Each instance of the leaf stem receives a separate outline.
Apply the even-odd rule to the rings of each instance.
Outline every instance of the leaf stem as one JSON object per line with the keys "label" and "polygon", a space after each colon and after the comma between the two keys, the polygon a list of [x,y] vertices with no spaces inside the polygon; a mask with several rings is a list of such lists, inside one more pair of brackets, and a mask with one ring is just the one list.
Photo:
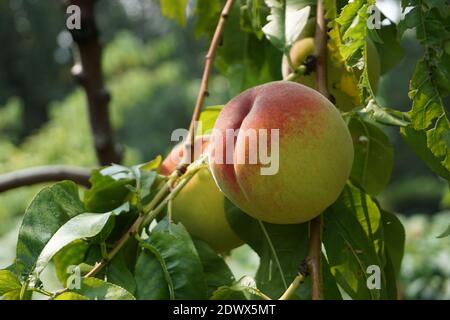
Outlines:
{"label": "leaf stem", "polygon": [[33,288],[29,288],[30,291],[36,292],[50,297],[53,296],[53,293],[50,292],[45,290],[46,289]]}
{"label": "leaf stem", "polygon": [[25,281],[22,285],[19,297],[19,300],[24,300],[26,291],[28,290],[29,281]]}
{"label": "leaf stem", "polygon": [[168,202],[167,206],[168,208],[168,220],[169,224],[172,224],[173,222],[173,202],[171,198]]}

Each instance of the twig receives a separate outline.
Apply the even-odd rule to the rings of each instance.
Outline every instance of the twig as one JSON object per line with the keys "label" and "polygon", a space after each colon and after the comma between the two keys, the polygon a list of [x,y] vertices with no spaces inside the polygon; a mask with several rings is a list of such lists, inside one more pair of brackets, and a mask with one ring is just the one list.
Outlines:
{"label": "twig", "polygon": [[306,259],[300,264],[298,273],[290,285],[278,300],[288,300],[293,296],[300,285],[304,282],[306,278],[309,274],[308,265],[307,259]]}
{"label": "twig", "polygon": [[[315,56],[317,57],[316,66],[316,78],[318,91],[328,98],[329,96],[327,88],[327,34],[326,23],[324,15],[323,0],[317,0],[317,7],[315,43]],[[312,287],[311,292],[313,300],[321,300],[321,276],[320,272],[321,266],[321,245],[322,219],[321,214],[310,222],[310,228],[309,251],[307,260],[308,264],[309,272],[311,276],[311,283]]]}
{"label": "twig", "polygon": [[309,251],[307,260],[309,273],[311,276],[311,295],[313,300],[321,300],[321,277],[320,273],[321,263],[321,235],[322,229],[321,214],[310,222],[310,228]]}
{"label": "twig", "polygon": [[100,44],[97,26],[95,19],[95,1],[91,0],[67,0],[64,2],[66,6],[75,5],[79,7],[81,11],[81,29],[75,29],[69,30],[77,46],[75,54],[75,63],[72,69],[73,76],[84,89],[87,97],[89,113],[90,124],[94,142],[97,158],[100,165],[108,165],[112,163],[120,163],[122,159],[122,152],[120,146],[116,145],[110,119],[108,106],[110,99],[110,94],[104,86],[101,62],[102,48]]}
{"label": "twig", "polygon": [[188,171],[186,178],[182,178],[175,188],[170,190],[175,180],[178,179],[178,175],[177,171],[174,172],[166,183],[158,192],[149,204],[145,207],[144,211],[135,221],[125,234],[120,238],[106,258],[96,264],[92,270],[84,276],[85,278],[95,276],[107,263],[113,259],[130,238],[134,237],[142,228],[149,225],[159,214],[162,210],[179,192],[190,180],[198,169],[191,170],[193,171]]}
{"label": "twig", "polygon": [[316,79],[318,91],[328,98],[329,96],[327,85],[327,30],[326,23],[324,15],[323,0],[317,0],[317,20],[315,38],[315,56],[317,57],[316,64]]}
{"label": "twig", "polygon": [[41,183],[65,180],[71,180],[82,186],[90,187],[89,177],[91,171],[88,169],[74,166],[56,165],[50,165],[48,166],[44,166],[24,169],[0,175],[0,192],[2,192],[16,188],[26,186],[28,186]]}
{"label": "twig", "polygon": [[120,250],[127,242],[128,240],[136,235],[140,229],[141,226],[150,215],[152,221],[156,215],[152,215],[152,210],[156,208],[161,201],[163,200],[177,176],[175,172],[171,177],[166,183],[158,192],[149,204],[145,208],[144,210],[127,231],[116,243],[111,251],[106,258],[97,263],[91,271],[85,275],[85,278],[95,276],[107,263],[113,259]]}
{"label": "twig", "polygon": [[202,79],[200,87],[190,125],[189,129],[189,133],[186,145],[186,150],[190,150],[189,154],[191,155],[190,163],[194,161],[194,149],[196,122],[198,121],[204,100],[205,96],[209,95],[208,90],[208,84],[210,73],[212,68],[215,55],[217,47],[220,43],[224,25],[231,9],[234,0],[227,0],[227,1],[223,9],[217,26],[210,45],[208,52],[205,58],[205,65]]}
{"label": "twig", "polygon": [[[139,231],[141,226],[147,218],[147,214],[143,211],[135,221],[116,243],[113,248],[108,254],[107,257],[96,263],[94,266],[83,278],[93,277],[99,273],[116,255],[128,241],[128,240],[136,235]],[[149,204],[145,208],[144,210],[152,211],[156,207],[166,195],[177,176],[177,171],[175,171],[170,177],[168,181],[165,184],[158,192]],[[69,290],[69,288],[63,288],[52,295],[49,299],[55,299],[56,297]],[[152,220],[157,216],[154,214]],[[158,208],[158,212],[160,211]]]}
{"label": "twig", "polygon": [[305,275],[304,275],[300,273],[297,276],[288,288],[278,300],[288,300],[292,297],[299,286],[299,285],[303,283],[305,279]]}

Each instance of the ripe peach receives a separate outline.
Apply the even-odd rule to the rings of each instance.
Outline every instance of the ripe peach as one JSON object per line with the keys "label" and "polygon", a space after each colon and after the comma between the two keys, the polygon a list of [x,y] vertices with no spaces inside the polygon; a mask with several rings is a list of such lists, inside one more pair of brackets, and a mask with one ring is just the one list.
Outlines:
{"label": "ripe peach", "polygon": [[[216,121],[209,150],[209,159],[211,171],[218,186],[234,204],[255,218],[272,223],[283,224],[302,223],[317,216],[336,200],[342,190],[351,171],[353,159],[353,146],[350,133],[338,110],[323,95],[312,89],[294,82],[278,81],[255,87],[246,91],[234,98],[223,108]],[[250,143],[256,138],[259,147],[263,142],[260,136],[252,137],[251,130],[258,131],[265,128],[269,137],[271,129],[279,129],[279,171],[272,175],[262,175],[260,169],[266,167],[259,158],[256,164],[251,164]],[[276,144],[268,138],[269,150],[272,154],[277,151]],[[232,144],[230,160],[227,164],[227,144]],[[238,134],[232,137],[226,132],[231,129],[239,129]],[[244,164],[236,159],[245,159]]]}
{"label": "ripe peach", "polygon": [[[215,183],[208,168],[201,168],[179,193],[175,198],[173,202],[173,218],[175,222],[181,222],[192,235],[210,244],[212,248],[219,252],[227,251],[240,246],[243,242],[235,234],[232,230],[225,216],[225,198],[222,192],[218,188]],[[174,170],[185,153],[185,149],[183,144],[179,144],[174,148],[166,159],[162,163],[160,170],[162,174],[168,175]],[[209,143],[208,135],[196,138],[196,143],[201,143],[200,153],[205,151]]]}

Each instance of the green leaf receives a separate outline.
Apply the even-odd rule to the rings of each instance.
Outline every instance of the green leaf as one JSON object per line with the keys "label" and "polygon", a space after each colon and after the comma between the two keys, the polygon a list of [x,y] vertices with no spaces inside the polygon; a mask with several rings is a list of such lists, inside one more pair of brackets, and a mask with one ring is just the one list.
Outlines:
{"label": "green leaf", "polygon": [[368,16],[367,9],[369,6],[375,4],[373,0],[365,1],[367,0],[355,0],[344,7],[336,21],[341,27],[341,31],[343,44],[340,48],[340,51],[344,59],[348,63],[350,67],[354,67],[359,63],[361,58],[363,58],[366,43],[367,31],[367,26],[366,24]]}
{"label": "green leaf", "polygon": [[403,138],[411,148],[421,159],[433,172],[446,179],[450,182],[450,171],[441,163],[441,159],[437,158],[436,157],[427,146],[427,139],[426,132],[422,131],[414,130],[411,126],[401,128],[400,133]]}
{"label": "green leaf", "polygon": [[392,109],[379,106],[375,101],[376,100],[370,99],[366,107],[362,109],[359,113],[363,118],[367,118],[369,119],[385,125],[403,127],[409,125],[409,120],[406,114],[400,111]]}
{"label": "green leaf", "polygon": [[130,192],[128,185],[134,185],[134,177],[130,170],[130,169],[120,166],[114,165],[116,166],[109,167],[99,170],[94,170],[90,180],[92,187],[84,193],[84,201],[87,211],[92,212],[106,212],[116,208],[126,201],[126,199]]}
{"label": "green leaf", "polygon": [[322,252],[321,264],[322,286],[323,300],[342,300],[342,296],[337,285],[337,282],[334,276],[332,275],[330,267],[326,258]]}
{"label": "green leaf", "polygon": [[133,191],[136,195],[141,203],[147,197],[151,194],[152,188],[151,188],[156,180],[157,176],[157,171],[143,170],[140,168],[150,164],[145,164],[143,165],[135,166],[131,168],[133,172],[136,182],[136,186]]}
{"label": "green leaf", "polygon": [[215,28],[219,20],[220,15],[223,1],[200,0],[196,0],[196,6],[194,12],[196,19],[194,30],[194,34],[198,37],[204,34],[210,34]]}
{"label": "green leaf", "polygon": [[68,278],[71,274],[67,271],[70,266],[75,266],[81,264],[84,260],[87,251],[89,246],[86,242],[82,240],[78,240],[73,242],[62,249],[53,257],[53,261],[58,279],[65,286]]}
{"label": "green leaf", "polygon": [[58,296],[53,300],[88,300],[90,299],[86,297],[76,293],[72,292],[65,292]]}
{"label": "green leaf", "polygon": [[186,25],[186,7],[188,3],[188,0],[160,0],[160,5],[162,14],[167,17],[172,19],[179,23],[182,27]]}
{"label": "green leaf", "polygon": [[232,284],[228,286],[223,286],[217,289],[212,295],[211,300],[244,300],[242,295],[249,295],[249,299],[253,296],[259,297],[263,298],[263,295],[259,289],[257,288],[256,281],[252,278],[248,276],[245,276],[240,279]]}
{"label": "green leaf", "polygon": [[398,299],[397,276],[393,265],[392,259],[390,256],[389,252],[386,252],[386,264],[384,269],[384,273],[386,278],[387,287],[386,288],[386,298],[390,300],[398,300]]}
{"label": "green leaf", "polygon": [[270,9],[265,5],[264,0],[247,0],[245,4],[241,6],[241,20],[240,24],[241,26],[241,30],[245,32],[254,33],[258,39],[262,39],[265,36],[262,30],[263,26],[267,19],[267,15],[270,13]]}
{"label": "green leaf", "polygon": [[108,263],[105,269],[106,277],[108,280],[108,282],[115,284],[127,290],[132,294],[136,294],[136,283],[135,278],[133,274],[128,267],[125,252],[134,249],[129,247],[125,247]]}
{"label": "green leaf", "polygon": [[405,246],[405,230],[402,224],[395,214],[382,210],[381,213],[383,223],[383,227],[385,248],[390,258],[394,272],[397,278],[400,274],[401,263],[403,258]]}
{"label": "green leaf", "polygon": [[36,262],[35,272],[38,276],[48,263],[57,252],[73,241],[85,238],[91,238],[99,234],[107,224],[111,217],[120,215],[123,212],[130,211],[129,203],[126,203],[112,211],[103,214],[95,213],[85,213],[77,215],[62,225],[47,243],[40,254]]}
{"label": "green leaf", "polygon": [[312,1],[300,0],[286,0],[282,1],[274,0],[266,0],[266,5],[271,8],[271,13],[267,18],[268,22],[262,29],[267,38],[272,42],[272,44],[282,52],[287,52],[288,50],[298,38],[307,23],[311,9],[309,5]]}
{"label": "green leaf", "polygon": [[381,290],[367,288],[367,267],[373,265],[379,266],[382,271],[385,263],[381,214],[376,204],[369,196],[359,189],[351,185],[347,185],[338,200],[330,207],[326,211],[323,216],[324,221],[323,242],[331,272],[336,279],[339,286],[353,299],[379,299],[386,296],[385,287],[385,277],[383,273]]}
{"label": "green leaf", "polygon": [[[103,176],[108,176],[112,178],[117,181],[119,180],[134,179],[134,174],[130,168],[122,165],[114,164],[113,165],[105,167],[99,170],[99,173]],[[95,181],[94,179],[94,181],[93,185]]]}
{"label": "green leaf", "polygon": [[450,224],[445,231],[441,234],[438,236],[436,237],[439,238],[444,238],[450,236]]}
{"label": "green leaf", "polygon": [[234,96],[251,87],[268,82],[281,79],[280,61],[283,54],[278,50],[265,38],[260,39],[253,33],[242,32],[240,22],[240,10],[239,5],[236,1],[225,25],[223,33],[223,45],[218,48],[215,64],[220,73],[226,77],[230,86],[230,94]]}
{"label": "green leaf", "polygon": [[1,296],[1,298],[0,300],[20,300],[20,296],[21,290],[14,290],[10,291]]}
{"label": "green leaf", "polygon": [[[236,207],[226,198],[225,207],[226,215],[231,227],[239,237],[252,247],[260,257],[260,265],[256,277],[258,288],[271,297],[280,297],[298,274],[298,269],[300,265],[306,257],[308,248],[308,223],[293,225],[281,225],[265,223],[252,218]],[[309,294],[308,278],[305,283],[301,285],[297,291],[296,297],[307,298]]]}
{"label": "green leaf", "polygon": [[72,218],[85,211],[83,204],[79,198],[77,186],[73,182],[65,181],[43,189],[35,197],[27,209],[20,228],[16,252],[16,269],[18,274],[26,278],[34,269],[39,256],[44,248],[59,228]]}
{"label": "green leaf", "polygon": [[19,298],[22,285],[16,275],[12,272],[8,270],[0,270],[0,299],[11,300],[18,300]]}
{"label": "green leaf", "polygon": [[[437,88],[433,82],[433,78],[429,76],[429,71],[424,60],[418,63],[411,83],[409,96],[413,101],[413,105],[410,114],[412,127],[416,130],[426,130],[427,138],[427,145],[435,157],[441,160],[442,165],[450,171],[450,125],[442,99]],[[433,126],[431,123],[435,121]]]}
{"label": "green leaf", "polygon": [[[360,94],[360,99],[364,105],[367,99],[374,99],[375,95],[375,84],[369,75],[374,74],[378,79],[379,69],[379,64],[378,57],[372,57],[368,55],[373,51],[377,50],[370,39],[367,26],[368,14],[368,8],[375,4],[375,0],[356,0],[347,4],[342,10],[339,17],[335,21],[339,24],[340,28],[332,31],[332,39],[339,45],[340,41],[339,51],[348,68],[354,68],[357,70],[362,70],[359,82]],[[369,46],[374,46],[373,50],[369,50]],[[369,67],[374,69],[369,73]]]}
{"label": "green leaf", "polygon": [[398,38],[396,25],[392,24],[388,26],[384,26],[380,29],[376,31],[378,36],[381,38],[382,42],[380,43],[376,42],[375,44],[378,52],[380,56],[381,70],[381,74],[385,74],[399,63],[402,59],[404,55],[404,49],[400,45]]}
{"label": "green leaf", "polygon": [[358,116],[351,118],[348,125],[354,144],[354,160],[351,174],[351,178],[369,194],[376,195],[382,191],[389,181],[391,175],[393,164],[393,148],[387,136],[381,129],[374,125],[365,121]]}
{"label": "green leaf", "polygon": [[446,5],[436,5],[443,2],[430,0],[409,0],[403,2],[403,7],[410,6],[411,9],[399,25],[399,32],[400,36],[407,28],[415,28],[417,39],[424,49],[424,57],[417,63],[415,71],[411,80],[409,96],[413,103],[412,108],[409,113],[412,127],[416,130],[426,130],[427,145],[435,157],[439,159],[444,167],[450,170],[450,125],[447,111],[444,105],[444,98],[450,94],[450,55],[444,54],[443,49],[450,36],[450,16]]}
{"label": "green leaf", "polygon": [[79,295],[86,297],[91,300],[135,300],[134,296],[123,288],[119,286],[112,284],[96,278],[88,277],[90,278],[83,278],[81,282],[81,287],[78,289],[70,289]]}
{"label": "green leaf", "polygon": [[223,259],[206,243],[200,240],[194,240],[194,244],[202,264],[208,288],[208,297],[210,297],[219,287],[231,285],[235,280],[233,274]]}
{"label": "green leaf", "polygon": [[170,298],[170,294],[166,279],[166,275],[158,259],[149,250],[142,250],[137,260],[135,268],[136,297],[140,300],[165,300]]}
{"label": "green leaf", "polygon": [[197,131],[196,135],[201,135],[210,134],[212,129],[213,129],[217,118],[219,114],[223,107],[223,105],[219,105],[221,106],[213,106],[205,108],[200,115],[199,122],[199,127],[197,127]]}
{"label": "green leaf", "polygon": [[[147,239],[141,243],[142,249],[136,265],[135,274],[139,299],[147,299],[156,295],[151,291],[158,290],[157,298],[164,299],[207,299],[207,286],[204,272],[200,259],[193,242],[190,236],[184,227],[180,224],[168,224],[167,220],[163,220],[152,231]],[[156,275],[147,273],[147,265],[154,270],[158,270],[156,262],[159,264],[159,271]],[[161,288],[169,288],[167,293]],[[168,293],[166,297],[162,295]]]}
{"label": "green leaf", "polygon": [[145,163],[137,166],[140,170],[145,171],[153,171],[158,169],[159,168],[162,161],[162,158],[159,154],[156,158]]}

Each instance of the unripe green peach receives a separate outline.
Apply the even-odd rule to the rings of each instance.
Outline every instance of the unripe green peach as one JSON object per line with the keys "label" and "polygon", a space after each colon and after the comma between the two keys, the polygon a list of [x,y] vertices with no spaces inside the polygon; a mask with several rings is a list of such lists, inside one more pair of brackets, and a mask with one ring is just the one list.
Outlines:
{"label": "unripe green peach", "polygon": [[[266,222],[281,224],[301,223],[316,217],[337,199],[342,190],[351,171],[354,151],[351,136],[338,110],[323,95],[312,89],[294,82],[278,81],[255,87],[246,91],[234,98],[223,108],[216,121],[209,150],[209,160],[211,171],[218,186],[233,203],[251,216]],[[261,169],[268,166],[258,159],[256,164],[249,162],[251,141],[255,139],[259,147],[263,142],[260,134],[251,136],[251,132],[260,132],[264,128],[269,136],[272,129],[279,129],[278,154],[279,163],[278,171],[270,175],[263,175]],[[269,153],[274,160],[273,153],[277,151],[269,137]],[[235,137],[229,134],[230,130],[239,130]],[[232,153],[227,162],[226,155],[227,151]],[[226,151],[230,144],[235,148]],[[236,159],[245,159],[244,163]]]}
{"label": "unripe green peach", "polygon": [[[232,230],[225,216],[225,199],[224,195],[215,184],[210,172],[208,168],[201,168],[191,179],[175,198],[173,202],[173,218],[175,222],[180,222],[184,225],[188,232],[197,238],[206,242],[214,249],[219,252],[223,252],[228,251],[239,246],[243,243]],[[166,159],[162,163],[160,170],[162,174],[168,175],[175,170],[185,153],[185,148],[183,144],[179,144],[174,148]],[[207,135],[196,139],[196,143],[202,143],[201,152],[205,151],[209,142]]]}
{"label": "unripe green peach", "polygon": [[[361,75],[361,71],[356,69],[354,71],[356,78],[342,65],[337,65],[328,54],[327,64],[328,88],[329,93],[333,96],[337,106],[343,111],[347,111],[356,106],[360,106],[359,90],[357,86],[357,80]],[[290,56],[292,63],[295,68],[299,67],[305,61],[306,57],[313,54],[315,49],[314,39],[311,37],[298,40],[292,47],[290,51]],[[378,52],[373,42],[369,38],[367,44],[368,48],[367,52],[368,56],[368,66],[369,80],[372,88],[375,92],[378,85],[381,69]],[[297,81],[298,82],[312,88],[316,89],[316,80],[315,73],[311,73],[313,74],[300,76]],[[284,79],[292,71],[285,56],[282,63],[282,71]]]}

